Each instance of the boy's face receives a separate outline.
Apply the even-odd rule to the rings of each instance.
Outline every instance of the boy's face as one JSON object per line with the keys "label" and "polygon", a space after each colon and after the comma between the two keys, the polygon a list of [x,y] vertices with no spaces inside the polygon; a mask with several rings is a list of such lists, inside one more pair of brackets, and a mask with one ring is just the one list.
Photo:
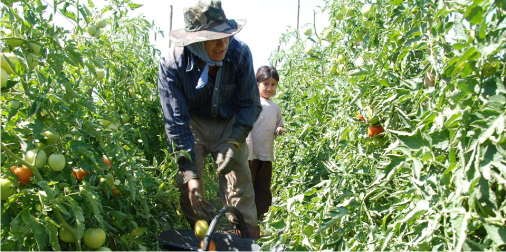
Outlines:
{"label": "boy's face", "polygon": [[216,61],[222,61],[225,57],[228,47],[229,41],[229,37],[224,38],[216,40],[206,41],[204,43],[205,49],[211,60]]}
{"label": "boy's face", "polygon": [[266,99],[270,99],[271,97],[275,95],[278,82],[273,78],[272,77],[264,81],[260,82],[257,83],[259,90],[260,96]]}

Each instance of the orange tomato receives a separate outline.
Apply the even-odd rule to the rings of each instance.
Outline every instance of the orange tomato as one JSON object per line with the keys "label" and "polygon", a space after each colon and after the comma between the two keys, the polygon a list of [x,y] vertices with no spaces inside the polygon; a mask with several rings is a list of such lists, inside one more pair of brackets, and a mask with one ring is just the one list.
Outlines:
{"label": "orange tomato", "polygon": [[370,137],[373,137],[385,131],[384,130],[384,129],[380,124],[376,125],[371,125],[373,124],[369,125],[368,129],[368,133]]}
{"label": "orange tomato", "polygon": [[111,191],[112,189],[113,196],[116,196],[120,194],[120,192],[115,186],[111,186]]}
{"label": "orange tomato", "polygon": [[[209,246],[209,251],[216,251],[216,247],[215,242],[211,239]],[[203,244],[204,240],[201,240],[200,247],[201,248],[203,248]]]}
{"label": "orange tomato", "polygon": [[80,181],[82,181],[84,177],[88,176],[89,174],[89,173],[85,171],[81,168],[77,171],[76,172],[73,168],[72,171],[73,175]]}
{"label": "orange tomato", "polygon": [[108,165],[109,168],[111,166],[111,162],[110,161],[106,155],[103,155],[103,160],[106,165]]}
{"label": "orange tomato", "polygon": [[34,174],[33,173],[31,169],[23,165],[19,166],[11,166],[10,168],[11,172],[15,174],[18,178],[18,182],[20,186],[22,186],[26,184],[30,181],[30,177]]}

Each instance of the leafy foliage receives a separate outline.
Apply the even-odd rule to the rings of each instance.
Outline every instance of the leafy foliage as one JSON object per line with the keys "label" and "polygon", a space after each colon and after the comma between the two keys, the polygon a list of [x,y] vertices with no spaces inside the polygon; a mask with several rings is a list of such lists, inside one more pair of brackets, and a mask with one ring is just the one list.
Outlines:
{"label": "leafy foliage", "polygon": [[[291,46],[273,55],[272,59],[281,62],[282,78],[277,100],[282,108],[288,131],[277,142],[277,157],[273,188],[276,198],[263,227],[271,234],[260,240],[266,250],[271,245],[281,245],[287,250],[504,250],[505,236],[506,133],[504,129],[506,96],[505,89],[506,7],[504,1],[365,1],[372,4],[371,12],[364,15],[361,11],[365,3],[358,0],[341,1],[327,1],[324,11],[330,14],[330,26],[321,34],[314,34],[306,38],[297,31],[289,31],[280,38],[280,44]],[[356,118],[358,114],[367,118],[367,122],[376,116],[386,131],[373,139],[367,135],[368,123]],[[313,49],[309,54],[305,49],[309,44]]]}

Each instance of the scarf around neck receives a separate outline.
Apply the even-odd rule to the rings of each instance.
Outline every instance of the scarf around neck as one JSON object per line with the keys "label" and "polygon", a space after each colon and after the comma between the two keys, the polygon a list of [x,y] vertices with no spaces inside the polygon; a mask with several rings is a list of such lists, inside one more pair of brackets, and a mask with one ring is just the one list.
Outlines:
{"label": "scarf around neck", "polygon": [[220,61],[215,61],[211,60],[205,49],[205,47],[204,42],[196,42],[198,43],[194,43],[187,46],[190,51],[204,61],[206,64],[197,84],[196,89],[200,89],[202,88],[207,84],[208,80],[208,75],[209,67],[212,66],[222,66],[224,62]]}

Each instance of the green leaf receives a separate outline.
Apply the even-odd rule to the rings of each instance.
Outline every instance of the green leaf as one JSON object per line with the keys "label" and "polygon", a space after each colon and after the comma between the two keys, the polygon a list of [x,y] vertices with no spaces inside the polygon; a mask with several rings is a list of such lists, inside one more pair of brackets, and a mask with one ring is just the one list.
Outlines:
{"label": "green leaf", "polygon": [[428,137],[430,140],[430,137],[421,132],[423,128],[419,127],[416,130],[411,133],[393,130],[390,130],[391,133],[397,136],[400,141],[401,142],[408,147],[413,150],[417,151],[423,147],[428,147],[430,150],[430,144],[428,140]]}
{"label": "green leaf", "polygon": [[470,25],[475,25],[481,23],[481,22],[484,18],[483,17],[483,9],[481,6],[477,5],[471,5],[470,7],[469,5],[464,15],[465,19],[469,21],[472,24]]}
{"label": "green leaf", "polygon": [[46,250],[47,238],[45,227],[41,224],[37,222],[34,222],[33,225],[33,233],[36,241],[38,245],[38,249],[41,251],[45,251]]}
{"label": "green leaf", "polygon": [[313,225],[306,225],[303,230],[303,234],[308,237],[311,237],[313,235],[314,231],[314,229],[315,229]]}
{"label": "green leaf", "polygon": [[483,59],[487,59],[489,56],[494,55],[503,47],[506,42],[506,29],[490,31],[488,31],[486,38],[478,44],[478,51],[480,52],[482,60]]}
{"label": "green leaf", "polygon": [[61,248],[59,244],[58,235],[58,231],[56,227],[52,225],[46,225],[45,228],[45,230],[47,234],[49,237],[49,242],[54,251],[61,251]]}
{"label": "green leaf", "polygon": [[504,130],[505,127],[504,122],[505,118],[504,117],[504,113],[503,113],[494,120],[493,119],[492,123],[488,129],[480,135],[479,139],[479,143],[482,144],[490,138],[494,133],[501,134]]}
{"label": "green leaf", "polygon": [[129,3],[128,5],[131,9],[132,10],[136,9],[144,5],[140,4],[137,4]]}
{"label": "green leaf", "polygon": [[405,223],[410,221],[415,218],[424,213],[430,209],[430,204],[429,202],[424,200],[421,200],[417,202],[415,208],[414,208],[400,220],[399,219],[398,223]]}
{"label": "green leaf", "polygon": [[499,226],[495,224],[485,222],[484,225],[488,235],[493,242],[498,246],[501,245],[506,244],[506,227],[504,226]]}
{"label": "green leaf", "polygon": [[284,219],[280,219],[280,220],[272,222],[268,224],[269,226],[274,228],[276,230],[284,230],[286,227],[286,223]]}
{"label": "green leaf", "polygon": [[287,202],[287,210],[289,211],[293,211],[296,210],[292,207],[297,203],[302,203],[304,199],[304,194],[300,194],[300,195],[295,196],[288,199]]}

